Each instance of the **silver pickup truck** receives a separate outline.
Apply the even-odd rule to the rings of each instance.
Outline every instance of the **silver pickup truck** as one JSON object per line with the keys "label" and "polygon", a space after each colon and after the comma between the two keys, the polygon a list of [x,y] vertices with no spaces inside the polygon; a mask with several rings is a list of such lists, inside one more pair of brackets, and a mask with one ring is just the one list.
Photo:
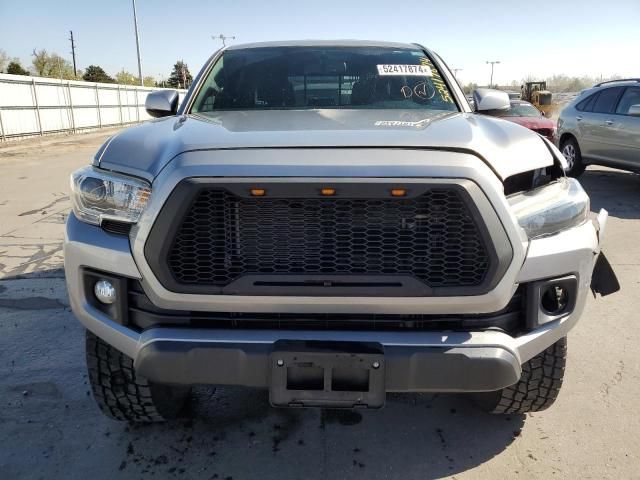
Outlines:
{"label": "silver pickup truck", "polygon": [[556,400],[564,374],[567,334],[581,316],[590,289],[604,295],[617,290],[617,281],[600,249],[608,213],[591,214],[589,198],[576,180],[565,177],[563,156],[546,139],[518,125],[479,114],[510,106],[507,94],[489,90],[476,91],[474,113],[446,64],[433,52],[417,44],[349,41],[304,41],[237,45],[217,51],[203,68],[179,106],[177,92],[162,90],[148,95],[145,108],[156,119],[117,133],[99,149],[92,164],[71,174],[73,209],[66,226],[65,267],[71,306],[86,331],[87,366],[95,400],[105,414],[120,420],[148,422],[166,420],[181,413],[193,385],[239,385],[269,389],[271,404],[282,407],[380,408],[387,392],[472,392],[484,408],[497,414],[543,410]]}

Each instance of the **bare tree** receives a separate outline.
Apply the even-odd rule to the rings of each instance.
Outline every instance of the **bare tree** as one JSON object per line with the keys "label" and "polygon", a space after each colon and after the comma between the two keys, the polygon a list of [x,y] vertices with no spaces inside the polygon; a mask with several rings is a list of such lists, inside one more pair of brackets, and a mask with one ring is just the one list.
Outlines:
{"label": "bare tree", "polygon": [[33,57],[32,62],[35,71],[34,73],[39,76],[46,76],[49,57],[48,53],[45,48],[37,51],[34,47],[32,54]]}
{"label": "bare tree", "polygon": [[7,65],[9,61],[9,58],[7,54],[4,50],[0,49],[0,72],[4,72]]}

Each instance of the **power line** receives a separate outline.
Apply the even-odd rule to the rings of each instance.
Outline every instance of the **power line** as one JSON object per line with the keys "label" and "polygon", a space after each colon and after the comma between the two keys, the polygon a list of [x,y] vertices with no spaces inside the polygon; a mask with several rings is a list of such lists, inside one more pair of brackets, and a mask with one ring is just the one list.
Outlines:
{"label": "power line", "polygon": [[218,39],[222,41],[224,48],[226,45],[226,40],[228,39],[235,40],[236,37],[234,36],[226,36],[222,34],[218,34],[220,35],[210,37],[215,40],[217,40]]}
{"label": "power line", "polygon": [[77,76],[76,61],[75,46],[73,34],[73,31],[70,31],[70,38],[71,46],[72,52],[71,50],[73,60],[73,64],[74,76],[75,78]]}

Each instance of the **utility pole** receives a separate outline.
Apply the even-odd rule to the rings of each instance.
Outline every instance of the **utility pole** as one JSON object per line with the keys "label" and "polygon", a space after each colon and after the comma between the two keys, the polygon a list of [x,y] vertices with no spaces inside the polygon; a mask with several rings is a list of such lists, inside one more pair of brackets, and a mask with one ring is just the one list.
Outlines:
{"label": "utility pole", "polygon": [[226,45],[226,40],[228,39],[235,40],[236,37],[234,36],[226,36],[222,34],[218,34],[220,35],[210,37],[215,40],[217,40],[218,39],[222,41],[224,48]]}
{"label": "utility pole", "polygon": [[143,81],[141,65],[140,51],[139,42],[139,37],[137,20],[136,9],[136,4],[135,0],[132,0],[133,4],[134,25],[135,29],[136,44],[137,54],[138,68],[140,85],[143,86]]}
{"label": "utility pole", "polygon": [[451,69],[453,72],[455,77],[457,78],[457,75],[458,71],[462,71],[464,69],[460,68],[453,68]]}
{"label": "utility pole", "polygon": [[493,83],[493,79],[494,65],[496,64],[500,64],[500,61],[486,61],[486,64],[491,64],[491,75],[490,79],[489,88],[491,88]]}
{"label": "utility pole", "polygon": [[75,78],[77,75],[76,62],[75,45],[74,40],[73,33],[74,32],[70,31],[70,39],[72,51],[73,64],[74,76]]}

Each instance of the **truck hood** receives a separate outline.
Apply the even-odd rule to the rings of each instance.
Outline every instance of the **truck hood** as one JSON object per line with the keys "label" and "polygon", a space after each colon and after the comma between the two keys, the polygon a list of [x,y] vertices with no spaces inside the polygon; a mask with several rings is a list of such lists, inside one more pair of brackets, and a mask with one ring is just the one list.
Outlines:
{"label": "truck hood", "polygon": [[553,161],[550,151],[538,135],[514,123],[477,114],[436,111],[361,109],[320,109],[314,110],[230,111],[158,119],[124,130],[108,140],[96,154],[94,164],[106,169],[134,175],[152,181],[166,164],[183,152],[219,149],[314,147],[379,147],[440,149],[471,153],[481,158],[503,179],[518,173],[551,165]]}

